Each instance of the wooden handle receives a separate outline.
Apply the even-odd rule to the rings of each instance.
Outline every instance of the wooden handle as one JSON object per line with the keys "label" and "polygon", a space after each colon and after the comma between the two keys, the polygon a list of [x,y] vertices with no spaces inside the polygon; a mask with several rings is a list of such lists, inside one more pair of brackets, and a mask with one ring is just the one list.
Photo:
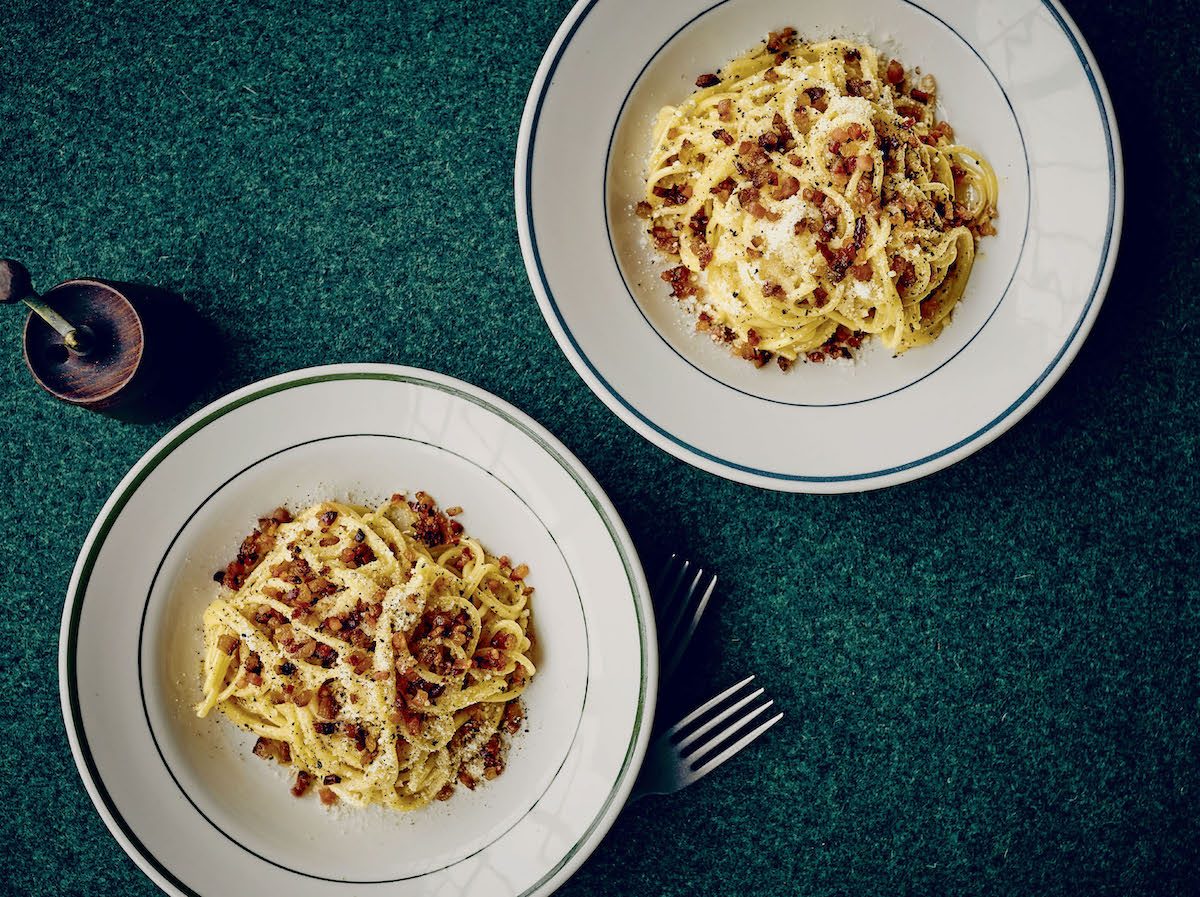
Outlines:
{"label": "wooden handle", "polygon": [[5,258],[0,260],[0,303],[7,304],[15,303],[35,296],[29,272],[24,265],[17,261]]}

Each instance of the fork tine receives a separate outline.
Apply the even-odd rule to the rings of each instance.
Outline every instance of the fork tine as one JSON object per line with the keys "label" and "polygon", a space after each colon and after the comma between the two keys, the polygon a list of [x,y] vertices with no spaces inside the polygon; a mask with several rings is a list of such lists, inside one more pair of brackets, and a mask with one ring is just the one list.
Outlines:
{"label": "fork tine", "polygon": [[[665,668],[668,676],[678,666],[716,587],[717,577],[713,575],[690,616],[686,616],[687,604],[680,610],[679,617],[670,635],[670,642],[672,649]],[[694,590],[689,595],[689,600],[688,604],[692,603],[690,599],[694,594]]]}
{"label": "fork tine", "polygon": [[[693,744],[716,726],[721,723],[756,698],[763,694],[764,689],[759,688],[751,693],[741,698],[735,703],[723,710],[713,718],[705,723],[696,730],[677,742],[676,747],[681,757],[688,756],[697,752],[686,748]],[[709,745],[721,736],[721,731],[709,741]],[[746,717],[747,720],[761,711],[755,711]],[[740,725],[743,720],[735,721],[734,726]],[[722,732],[727,732],[730,727],[726,727]]]}
{"label": "fork tine", "polygon": [[708,701],[686,716],[667,730],[664,735],[673,735],[685,726],[689,724],[752,681],[756,677],[752,674],[746,678]]}
{"label": "fork tine", "polygon": [[672,603],[671,612],[665,624],[664,629],[668,643],[673,645],[680,625],[685,616],[700,583],[705,574],[704,570],[697,566],[695,576],[691,578],[689,583],[680,592],[683,599]]}
{"label": "fork tine", "polygon": [[661,574],[651,595],[657,619],[664,620],[668,618],[671,608],[677,603],[682,583],[691,564],[688,560],[673,554]]}
{"label": "fork tine", "polygon": [[656,596],[660,594],[667,580],[670,571],[678,559],[677,553],[672,553],[669,559],[663,566],[659,574],[651,591],[651,596]]}
{"label": "fork tine", "polygon": [[776,715],[739,739],[716,756],[708,760],[699,768],[692,770],[693,781],[713,770],[759,737],[783,717],[783,713],[781,712]]}

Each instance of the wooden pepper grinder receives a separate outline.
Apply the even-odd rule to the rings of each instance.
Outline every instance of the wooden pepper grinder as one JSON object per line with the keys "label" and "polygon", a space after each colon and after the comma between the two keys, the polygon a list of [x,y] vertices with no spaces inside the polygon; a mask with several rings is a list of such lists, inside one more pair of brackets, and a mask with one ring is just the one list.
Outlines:
{"label": "wooden pepper grinder", "polygon": [[[31,310],[24,327],[24,359],[39,386],[64,402],[130,421],[154,420],[176,409],[194,382],[194,350],[201,328],[183,321],[187,307],[173,294],[147,286],[92,279],[76,279],[63,282],[38,297],[25,266],[14,260],[0,258],[0,303],[24,302]],[[169,357],[175,370],[169,370],[164,363]]]}

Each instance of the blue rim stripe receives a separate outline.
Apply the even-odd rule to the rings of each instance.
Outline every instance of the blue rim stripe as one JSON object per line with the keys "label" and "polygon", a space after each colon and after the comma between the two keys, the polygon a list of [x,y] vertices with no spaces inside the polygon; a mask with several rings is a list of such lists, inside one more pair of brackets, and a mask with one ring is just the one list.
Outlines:
{"label": "blue rim stripe", "polygon": [[555,317],[579,359],[613,399],[646,426],[686,452],[725,468],[769,479],[790,482],[830,483],[859,482],[888,476],[927,464],[971,444],[1009,418],[1045,381],[1072,347],[1096,300],[1112,251],[1112,239],[1115,227],[1117,196],[1117,181],[1113,131],[1097,79],[1079,41],[1051,0],[1041,0],[1072,46],[1093,93],[1105,137],[1109,177],[1109,203],[1102,256],[1087,300],[1066,341],[1047,367],[1021,395],[991,421],[957,442],[937,452],[907,463],[867,473],[827,476],[790,474],[761,469],[731,461],[703,450],[677,437],[654,422],[636,408],[608,382],[577,342],[554,298],[539,251],[533,214],[532,175],[537,129],[547,93],[558,65],[580,26],[600,0],[591,0],[567,33],[547,69],[531,120],[529,142],[525,162],[525,191],[526,221],[534,260],[544,292]]}

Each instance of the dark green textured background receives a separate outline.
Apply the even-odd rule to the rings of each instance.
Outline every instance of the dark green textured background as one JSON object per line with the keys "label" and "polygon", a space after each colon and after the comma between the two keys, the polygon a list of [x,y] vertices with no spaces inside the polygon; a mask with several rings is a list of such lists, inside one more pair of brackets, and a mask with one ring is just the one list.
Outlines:
{"label": "dark green textured background", "polygon": [[[829,497],[774,494],[726,482],[672,460],[615,420],[572,371],[543,324],[524,274],[513,221],[512,170],[518,119],[536,66],[569,2],[457,3],[15,3],[0,34],[0,254],[27,259],[39,285],[87,273],[175,288],[222,329],[226,355],[214,365],[203,401],[266,375],[325,362],[402,362],[458,375],[518,404],[557,433],[608,489],[650,567],[673,549],[701,558],[722,575],[721,601],[701,632],[690,699],[754,670],[788,715],[758,746],[686,792],[633,805],[562,894],[1194,894],[1200,891],[1200,771],[1198,767],[1197,390],[1198,95],[1188,73],[1200,35],[1186,2],[1069,2],[1109,81],[1125,140],[1128,191],[1125,242],[1108,300],[1076,363],[1037,409],[996,443],[944,473],[877,493]],[[62,598],[77,550],[102,502],[126,470],[170,425],[127,426],[55,403],[36,389],[20,362],[18,313],[10,310],[0,338],[0,408],[5,684],[0,711],[0,891],[35,894],[153,894],[155,890],[107,833],[76,776],[59,711],[55,654]]]}

